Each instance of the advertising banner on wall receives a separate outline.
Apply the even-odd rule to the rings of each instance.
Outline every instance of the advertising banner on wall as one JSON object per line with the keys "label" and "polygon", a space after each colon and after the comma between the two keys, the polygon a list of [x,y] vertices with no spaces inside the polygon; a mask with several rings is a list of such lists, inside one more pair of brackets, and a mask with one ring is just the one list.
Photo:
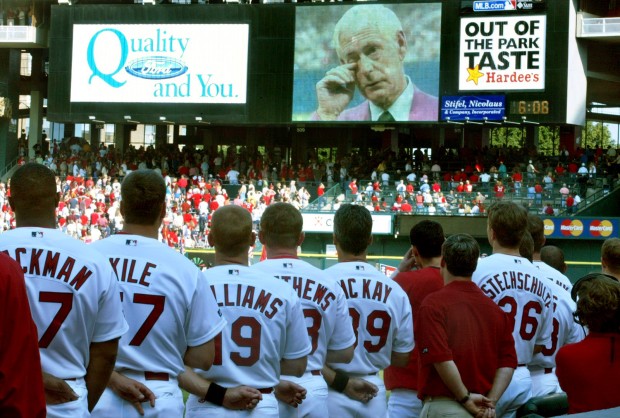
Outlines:
{"label": "advertising banner on wall", "polygon": [[[302,213],[303,221],[303,231],[306,232],[333,233],[333,225],[334,213]],[[393,227],[392,216],[388,214],[382,215],[372,214],[373,225],[372,230],[372,234],[393,234]]]}
{"label": "advertising banner on wall", "polygon": [[521,91],[544,90],[545,86],[546,16],[538,15],[514,16],[461,18],[459,72],[459,91],[496,91],[517,90]]}
{"label": "advertising banner on wall", "polygon": [[505,96],[501,95],[486,95],[484,96],[443,96],[441,103],[441,119],[444,120],[502,120],[505,114]]}
{"label": "advertising banner on wall", "polygon": [[558,238],[571,239],[575,238],[588,239],[605,239],[619,236],[619,224],[618,219],[586,218],[546,218],[544,221],[544,232],[546,237],[551,238]]}
{"label": "advertising banner on wall", "polygon": [[159,103],[230,103],[239,104],[246,103],[249,24],[244,24],[100,24],[96,25],[74,25],[71,72],[71,102]]}

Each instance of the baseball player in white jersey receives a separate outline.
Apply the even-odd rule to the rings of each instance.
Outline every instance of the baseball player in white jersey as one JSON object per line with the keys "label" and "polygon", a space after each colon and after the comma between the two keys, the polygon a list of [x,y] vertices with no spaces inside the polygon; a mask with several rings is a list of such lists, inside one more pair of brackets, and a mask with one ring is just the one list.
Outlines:
{"label": "baseball player in white jersey", "polygon": [[527,211],[513,202],[501,201],[489,208],[487,229],[489,242],[493,248],[493,255],[480,259],[472,279],[488,297],[492,298],[514,321],[513,335],[519,366],[515,371],[510,385],[496,404],[497,416],[514,417],[517,409],[532,397],[531,378],[527,365],[531,362],[533,355],[551,343],[553,312],[553,293],[547,282],[529,260],[520,256],[519,247],[528,226]]}
{"label": "baseball player in white jersey", "polygon": [[[164,180],[157,172],[150,170],[138,170],[125,177],[121,187],[122,200],[120,209],[125,221],[123,232],[92,244],[109,260],[119,282],[124,310],[130,329],[121,339],[113,377],[92,414],[94,418],[143,416],[152,417],[182,416],[184,407],[182,394],[176,377],[185,370],[184,365],[209,369],[214,357],[214,339],[224,327],[225,323],[212,292],[199,269],[187,258],[157,240],[158,230],[166,213]],[[145,385],[153,395],[145,391],[140,391],[145,402],[151,396],[155,397],[154,406],[143,408],[138,399],[127,398],[128,386],[141,388]]]}
{"label": "baseball player in white jersey", "polygon": [[[256,417],[279,418],[278,402],[273,392],[282,374],[301,376],[306,371],[307,357],[311,348],[299,299],[292,288],[288,284],[273,277],[248,267],[248,247],[253,245],[255,239],[251,216],[247,210],[238,206],[230,205],[219,208],[213,215],[211,232],[208,236],[209,244],[215,247],[215,267],[204,272],[227,322],[226,326],[215,342],[216,348],[215,359],[210,371],[196,370],[199,375],[218,385],[211,386],[203,399],[191,394],[186,404],[186,418],[211,416],[224,417]],[[229,411],[221,407],[222,390],[241,384],[251,385],[262,393],[262,399],[253,411]]]}
{"label": "baseball player in white jersey", "polygon": [[118,339],[129,329],[123,316],[117,283],[109,263],[95,250],[55,229],[55,211],[58,201],[54,173],[41,164],[29,163],[19,168],[12,177],[10,203],[16,214],[17,229],[0,234],[0,249],[19,263],[24,272],[31,311],[38,331],[40,353],[46,394],[48,417],[87,417],[96,404],[110,377],[117,352]]}
{"label": "baseball player in white jersey", "polygon": [[565,275],[541,261],[541,251],[546,240],[544,234],[544,222],[540,217],[530,214],[528,218],[528,229],[531,240],[523,239],[522,246],[528,243],[531,247],[531,256],[533,264],[539,271],[540,276],[548,280],[547,285],[551,288],[553,295],[553,326],[550,344],[546,346],[534,356],[533,360],[528,365],[532,379],[532,396],[540,396],[562,392],[555,371],[555,356],[560,347],[567,344],[581,341],[585,337],[584,328],[573,320],[573,313],[576,309],[576,305],[571,296],[572,283]]}
{"label": "baseball player in white jersey", "polygon": [[270,274],[292,286],[300,299],[312,347],[306,371],[300,379],[294,376],[282,376],[282,379],[290,380],[304,387],[307,391],[306,399],[296,409],[283,402],[279,403],[281,418],[291,417],[302,418],[323,418],[328,416],[328,387],[321,374],[321,370],[326,362],[349,363],[353,357],[355,337],[352,326],[347,303],[341,288],[321,270],[297,258],[296,251],[303,241],[303,219],[298,209],[288,203],[275,203],[267,207],[261,219],[259,238],[266,249],[267,259],[253,266],[254,269]]}
{"label": "baseball player in white jersey", "polygon": [[[406,365],[414,345],[411,307],[407,295],[397,283],[389,279],[366,261],[367,247],[372,243],[372,219],[370,213],[365,207],[347,204],[340,207],[334,216],[334,240],[338,253],[338,263],[324,271],[331,277],[335,279],[341,287],[347,300],[356,336],[354,358],[349,364],[333,362],[324,368],[324,377],[330,386],[329,395],[329,416],[334,417],[356,417],[360,416],[381,418],[387,416],[387,404],[385,387],[382,380],[377,373],[391,364],[399,366]],[[374,385],[374,393],[368,393],[366,387]]]}

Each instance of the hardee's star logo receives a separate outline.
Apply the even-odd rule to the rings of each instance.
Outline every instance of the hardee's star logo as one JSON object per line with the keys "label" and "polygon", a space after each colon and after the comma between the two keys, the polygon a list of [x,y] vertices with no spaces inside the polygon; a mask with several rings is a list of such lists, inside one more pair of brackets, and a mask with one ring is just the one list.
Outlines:
{"label": "hardee's star logo", "polygon": [[467,70],[469,75],[466,81],[468,81],[466,82],[473,81],[477,86],[478,84],[478,79],[484,75],[484,73],[480,72],[479,67],[479,65],[477,65],[473,68],[468,68]]}

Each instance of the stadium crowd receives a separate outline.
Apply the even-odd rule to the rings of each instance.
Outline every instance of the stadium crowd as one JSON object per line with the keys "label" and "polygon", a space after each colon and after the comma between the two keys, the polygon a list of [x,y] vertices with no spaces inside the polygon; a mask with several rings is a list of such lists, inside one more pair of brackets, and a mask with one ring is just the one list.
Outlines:
{"label": "stadium crowd", "polygon": [[[256,225],[266,207],[277,201],[287,202],[302,210],[337,210],[343,202],[365,205],[369,210],[432,215],[482,215],[489,204],[505,198],[519,201],[540,214],[555,215],[562,211],[571,213],[583,199],[597,188],[612,186],[619,173],[620,156],[615,149],[578,149],[572,154],[562,149],[556,157],[539,157],[515,148],[452,149],[440,148],[436,150],[407,149],[397,153],[387,150],[370,157],[355,151],[331,163],[322,155],[310,154],[307,164],[288,162],[277,146],[263,153],[256,149],[232,146],[225,151],[197,149],[187,146],[180,150],[175,146],[129,148],[122,154],[112,146],[101,145],[96,150],[79,138],[71,138],[46,148],[35,146],[35,161],[44,164],[58,175],[57,188],[61,197],[57,212],[58,225],[65,233],[88,242],[95,241],[121,230],[123,221],[119,209],[120,182],[130,172],[143,168],[153,169],[161,173],[166,183],[167,213],[161,233],[162,240],[175,247],[206,246],[211,214],[218,207],[230,204],[243,206],[250,211]],[[10,192],[8,185],[0,183],[0,233],[14,227],[14,217],[5,196]],[[21,141],[19,165],[26,163],[26,141]],[[337,185],[331,199],[326,198],[326,191]],[[504,161],[514,162],[509,170]]]}

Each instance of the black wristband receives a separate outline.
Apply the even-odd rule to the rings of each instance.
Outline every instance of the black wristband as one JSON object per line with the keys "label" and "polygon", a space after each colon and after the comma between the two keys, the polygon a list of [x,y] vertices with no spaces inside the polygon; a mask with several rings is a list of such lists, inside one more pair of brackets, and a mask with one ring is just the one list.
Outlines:
{"label": "black wristband", "polygon": [[345,389],[348,383],[349,379],[347,375],[342,372],[336,370],[336,374],[334,379],[330,386],[333,389],[337,391],[342,393]]}
{"label": "black wristband", "polygon": [[215,383],[211,383],[204,397],[201,401],[204,402],[209,402],[218,406],[222,406],[223,402],[227,389]]}
{"label": "black wristband", "polygon": [[462,399],[461,399],[457,401],[462,405],[469,401],[471,392],[470,394],[469,390],[467,393]]}

